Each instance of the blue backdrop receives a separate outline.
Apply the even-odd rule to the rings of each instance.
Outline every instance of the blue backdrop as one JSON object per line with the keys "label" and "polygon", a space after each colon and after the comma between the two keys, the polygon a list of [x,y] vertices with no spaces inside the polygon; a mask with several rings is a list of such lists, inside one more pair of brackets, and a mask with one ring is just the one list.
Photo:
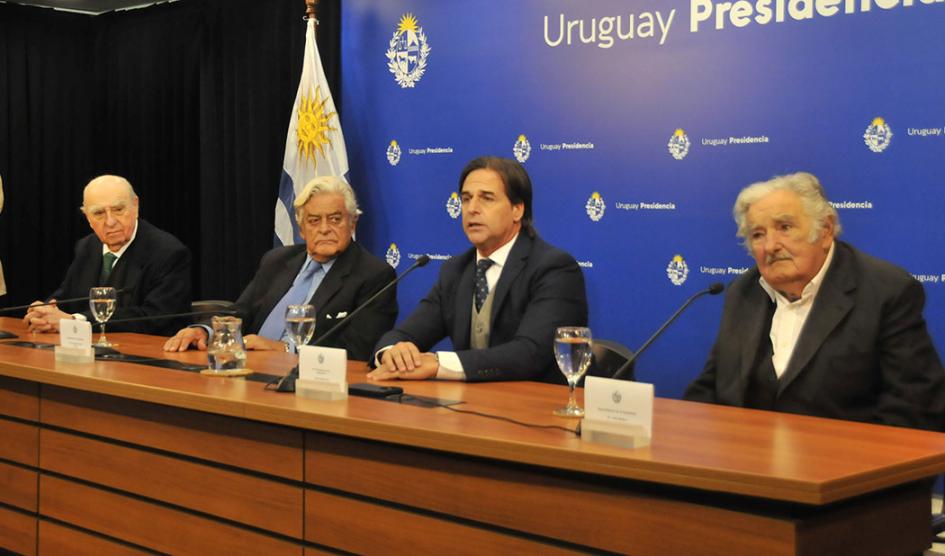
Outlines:
{"label": "blue backdrop", "polygon": [[[358,238],[401,270],[422,253],[436,261],[469,247],[451,202],[460,170],[469,159],[486,154],[520,158],[534,181],[536,228],[548,241],[572,253],[585,270],[594,336],[619,340],[635,350],[687,296],[715,281],[729,282],[754,263],[737,241],[730,208],[739,189],[750,183],[802,169],[818,175],[838,208],[845,239],[866,251],[899,264],[924,281],[928,297],[926,316],[940,354],[945,340],[945,225],[945,71],[945,3],[941,0],[759,0],[755,2],[667,1],[501,1],[345,0],[342,17],[342,121],[354,185],[365,209]],[[716,332],[722,306],[721,296],[701,300],[637,362],[637,379],[655,383],[657,396],[676,397],[701,369]],[[399,289],[402,319],[436,280],[437,263],[408,278]]]}

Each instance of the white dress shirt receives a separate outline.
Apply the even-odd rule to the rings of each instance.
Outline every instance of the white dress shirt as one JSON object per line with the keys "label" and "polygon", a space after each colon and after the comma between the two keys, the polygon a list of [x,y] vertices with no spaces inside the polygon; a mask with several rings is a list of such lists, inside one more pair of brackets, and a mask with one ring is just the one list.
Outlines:
{"label": "white dress shirt", "polygon": [[778,378],[785,372],[799,337],[812,308],[826,272],[832,261],[834,250],[833,242],[822,267],[815,277],[805,286],[800,299],[792,302],[769,285],[763,277],[759,277],[759,283],[776,305],[776,309],[772,319],[769,335],[773,351],[772,360],[775,371]]}

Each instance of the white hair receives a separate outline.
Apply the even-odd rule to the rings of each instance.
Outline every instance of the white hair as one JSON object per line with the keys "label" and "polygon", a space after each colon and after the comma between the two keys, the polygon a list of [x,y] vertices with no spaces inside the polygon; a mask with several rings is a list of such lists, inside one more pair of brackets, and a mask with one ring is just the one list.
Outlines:
{"label": "white hair", "polygon": [[324,176],[315,178],[307,183],[294,202],[295,213],[297,224],[302,225],[304,206],[314,195],[323,194],[338,194],[342,196],[349,219],[354,222],[361,213],[352,187],[342,178],[335,176]]}
{"label": "white hair", "polygon": [[842,230],[837,212],[826,197],[822,186],[816,176],[805,171],[791,174],[775,177],[767,181],[754,183],[746,187],[739,193],[733,208],[733,216],[738,227],[737,236],[743,239],[744,246],[750,251],[747,213],[751,205],[777,190],[790,190],[799,196],[806,215],[815,223],[810,232],[809,242],[814,243],[829,220],[833,220],[833,237],[838,236]]}

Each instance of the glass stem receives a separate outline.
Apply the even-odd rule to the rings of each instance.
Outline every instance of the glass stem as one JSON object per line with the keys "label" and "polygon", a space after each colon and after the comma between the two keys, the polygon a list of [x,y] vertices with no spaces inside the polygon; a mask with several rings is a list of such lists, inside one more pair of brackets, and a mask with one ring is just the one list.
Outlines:
{"label": "glass stem", "polygon": [[569,381],[569,394],[568,409],[574,409],[577,407],[575,391],[576,387],[576,382]]}
{"label": "glass stem", "polygon": [[98,343],[103,346],[107,341],[105,333],[105,324],[103,321],[101,324],[101,327],[102,325],[100,338]]}

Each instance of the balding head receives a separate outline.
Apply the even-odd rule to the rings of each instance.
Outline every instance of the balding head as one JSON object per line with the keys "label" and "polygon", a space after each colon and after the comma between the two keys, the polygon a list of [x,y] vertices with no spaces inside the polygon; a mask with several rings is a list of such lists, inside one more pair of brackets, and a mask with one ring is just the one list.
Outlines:
{"label": "balding head", "polygon": [[116,251],[129,242],[134,233],[138,216],[138,198],[129,181],[120,176],[104,175],[91,180],[84,189],[82,210],[88,220],[90,226],[102,242],[112,251]]}

